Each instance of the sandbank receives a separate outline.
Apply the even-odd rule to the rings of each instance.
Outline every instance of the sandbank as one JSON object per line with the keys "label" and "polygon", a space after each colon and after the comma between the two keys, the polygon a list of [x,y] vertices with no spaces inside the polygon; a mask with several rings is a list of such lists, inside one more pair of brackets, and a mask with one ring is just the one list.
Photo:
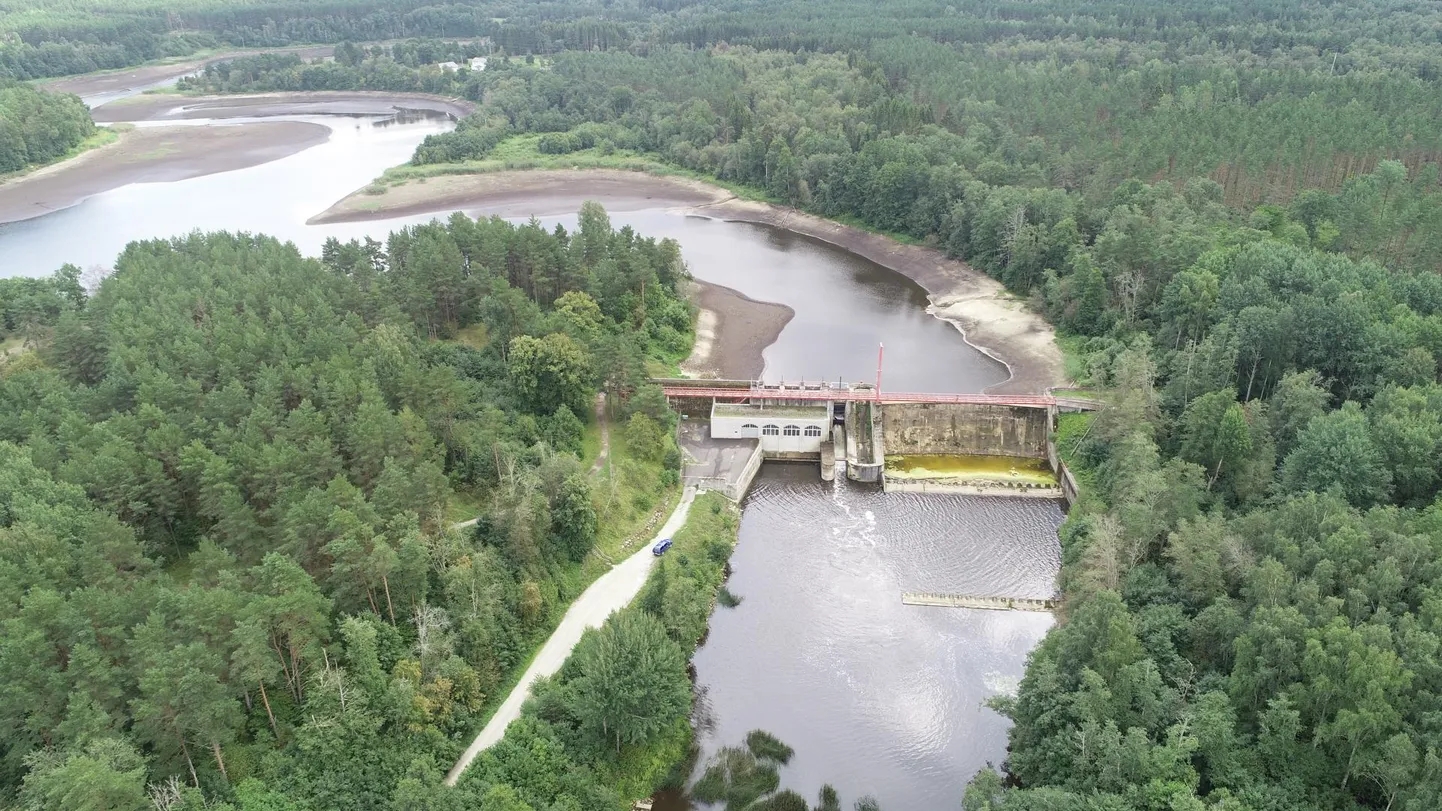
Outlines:
{"label": "sandbank", "polygon": [[332,56],[334,46],[306,46],[302,47],[227,52],[200,59],[154,65],[143,65],[125,69],[44,80],[38,84],[41,88],[55,92],[73,93],[90,102],[173,82],[181,77],[196,73],[211,64],[243,56],[255,55],[259,53],[276,54],[294,54],[307,60]]}
{"label": "sandbank", "polygon": [[245,118],[304,115],[393,115],[400,111],[421,110],[459,118],[473,111],[475,104],[467,100],[415,93],[397,93],[362,91],[337,91],[333,92],[287,92],[210,96],[190,96],[163,94],[132,96],[105,104],[91,111],[96,123],[206,119]]}
{"label": "sandbank", "polygon": [[771,345],[794,316],[794,310],[789,306],[752,299],[730,288],[699,280],[693,280],[690,296],[699,308],[696,330],[696,340],[691,355],[681,365],[682,372],[691,377],[736,380],[759,379],[764,369],[763,352]]}
{"label": "sandbank", "polygon": [[412,180],[389,188],[384,194],[372,195],[362,191],[354,192],[309,220],[308,224],[355,222],[462,209],[472,213],[505,217],[552,216],[575,212],[584,201],[597,200],[614,212],[645,210],[661,207],[694,207],[721,201],[730,195],[723,189],[687,179],[616,170],[526,170],[437,176],[420,181]]}
{"label": "sandbank", "polygon": [[[688,179],[615,170],[539,170],[431,177],[424,184],[414,180],[392,187],[382,196],[356,191],[309,221],[313,223],[352,222],[450,210],[517,216],[556,214],[574,211],[582,200],[595,199],[617,210],[684,206],[689,213],[725,220],[764,224],[810,236],[854,253],[914,280],[928,293],[933,314],[957,327],[971,345],[1009,367],[1010,377],[986,390],[998,394],[1033,394],[1066,384],[1063,360],[1051,325],[1004,289],[999,282],[933,248],[899,243],[889,238],[781,206],[742,200],[718,187]],[[734,358],[736,372],[756,367],[761,361],[758,351],[748,365]],[[724,344],[729,340],[718,320],[715,339]]]}
{"label": "sandbank", "polygon": [[41,216],[77,204],[91,196],[132,183],[176,181],[268,163],[326,141],[331,133],[327,127],[309,122],[281,121],[217,127],[140,127],[119,132],[116,142],[90,150],[66,162],[48,166],[0,185],[0,224]]}

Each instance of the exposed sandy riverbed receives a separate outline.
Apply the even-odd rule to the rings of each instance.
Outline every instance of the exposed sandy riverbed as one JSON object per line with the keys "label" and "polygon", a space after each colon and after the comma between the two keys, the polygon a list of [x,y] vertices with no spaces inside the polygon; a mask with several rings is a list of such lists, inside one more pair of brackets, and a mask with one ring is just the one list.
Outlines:
{"label": "exposed sandy riverbed", "polygon": [[169,94],[137,95],[106,104],[91,112],[96,123],[201,119],[217,119],[265,117],[287,115],[392,115],[403,110],[424,110],[460,118],[472,111],[476,105],[469,101],[424,94],[394,93],[363,91],[338,92],[292,92],[213,96],[184,96]]}
{"label": "exposed sandy riverbed", "polygon": [[324,126],[308,122],[280,121],[221,127],[182,126],[172,127],[141,127],[121,132],[115,142],[86,152],[70,160],[44,168],[0,185],[0,223],[28,219],[78,204],[90,196],[133,183],[175,181],[272,162],[328,140],[330,130]]}
{"label": "exposed sandy riverbed", "polygon": [[[321,124],[293,121],[252,121],[231,126],[138,127],[121,133],[115,142],[0,184],[0,223],[36,217],[80,203],[90,196],[133,183],[175,181],[269,163],[328,140],[330,130]],[[459,117],[473,109],[471,102],[428,95],[359,92],[273,93],[230,96],[187,97],[168,94],[134,96],[96,108],[92,116],[99,123],[181,121],[193,119],[228,119],[310,115],[393,115],[400,110],[423,110]]]}
{"label": "exposed sandy riverbed", "polygon": [[688,376],[718,379],[758,379],[764,370],[763,351],[771,345],[794,316],[794,310],[786,305],[754,300],[730,288],[695,279],[690,296],[699,308],[696,330],[696,341],[691,355],[680,366]]}
{"label": "exposed sandy riverbed", "polygon": [[[92,97],[130,91],[196,73],[208,65],[242,56],[255,55],[258,51],[233,51],[212,56],[207,58],[160,65],[148,65],[108,72],[53,79],[40,82],[39,86],[50,91],[72,93],[84,97]],[[332,56],[334,46],[308,46],[295,48],[267,49],[266,54],[294,54],[306,60]]]}
{"label": "exposed sandy riverbed", "polygon": [[309,220],[308,224],[355,222],[458,209],[505,217],[560,215],[576,211],[587,199],[600,201],[611,211],[632,211],[666,207],[693,207],[715,203],[730,196],[725,190],[699,182],[676,178],[621,171],[563,170],[541,170],[438,176],[394,186],[379,196],[356,191]]}
{"label": "exposed sandy riverbed", "polygon": [[[803,234],[843,248],[912,279],[927,291],[935,314],[962,329],[967,341],[1008,367],[1012,377],[987,389],[991,393],[1040,393],[1066,382],[1062,357],[1052,327],[988,276],[934,249],[910,245],[784,207],[738,199],[722,188],[687,179],[611,170],[542,171],[538,170],[437,177],[395,186],[382,196],[354,192],[313,219],[312,223],[352,222],[455,209],[514,216],[555,214],[574,210],[581,200],[597,199],[616,210],[665,207],[683,207],[690,213],[726,220],[765,224]],[[734,324],[766,324],[772,316],[740,313],[760,303],[738,299],[725,301]],[[725,353],[737,352],[722,319],[717,315],[713,340]],[[723,364],[738,372],[760,367],[760,350],[750,358],[726,357]],[[705,371],[708,365],[697,362],[697,371]],[[724,300],[713,292],[713,303]]]}

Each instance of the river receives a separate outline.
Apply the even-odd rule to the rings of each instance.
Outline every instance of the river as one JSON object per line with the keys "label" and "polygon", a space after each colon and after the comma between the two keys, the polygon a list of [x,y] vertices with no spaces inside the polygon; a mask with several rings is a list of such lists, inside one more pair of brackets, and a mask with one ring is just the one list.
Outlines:
{"label": "river", "polygon": [[[813,798],[822,783],[833,783],[850,802],[863,793],[873,794],[890,810],[955,808],[970,774],[1005,757],[1005,720],[982,704],[988,697],[1014,690],[1027,654],[1052,624],[1050,615],[902,606],[900,591],[960,591],[1041,597],[1051,595],[1060,555],[1055,531],[1063,517],[1056,502],[886,493],[843,481],[823,485],[813,465],[767,465],[746,500],[730,589],[745,600],[737,609],[717,608],[708,640],[696,656],[699,740],[704,752],[739,742],[749,728],[766,728],[797,749],[797,757],[783,771],[783,784]],[[924,291],[902,276],[833,246],[783,230],[654,210],[613,212],[613,224],[633,226],[641,235],[676,238],[694,275],[761,300],[788,304],[796,315],[765,354],[767,379],[873,379],[877,347],[886,343],[885,387],[891,390],[976,392],[1007,378],[1006,368],[967,345],[956,328],[929,315]],[[329,141],[272,163],[182,181],[124,186],[53,214],[0,226],[0,276],[49,274],[63,263],[106,268],[132,239],[178,236],[194,229],[267,232],[315,255],[326,238],[378,237],[434,215],[308,227],[305,220],[407,157],[423,136],[452,126],[444,119],[297,117],[331,127]],[[544,219],[574,225],[573,215]]]}

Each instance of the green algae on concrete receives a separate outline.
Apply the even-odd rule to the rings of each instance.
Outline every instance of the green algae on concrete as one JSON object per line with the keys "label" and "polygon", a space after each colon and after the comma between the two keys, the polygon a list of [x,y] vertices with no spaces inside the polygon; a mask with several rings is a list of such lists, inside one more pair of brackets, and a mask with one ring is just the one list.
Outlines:
{"label": "green algae on concrete", "polygon": [[1044,459],[998,456],[958,455],[887,455],[885,473],[889,479],[910,480],[943,479],[980,483],[988,482],[1047,487],[1057,487],[1057,480]]}

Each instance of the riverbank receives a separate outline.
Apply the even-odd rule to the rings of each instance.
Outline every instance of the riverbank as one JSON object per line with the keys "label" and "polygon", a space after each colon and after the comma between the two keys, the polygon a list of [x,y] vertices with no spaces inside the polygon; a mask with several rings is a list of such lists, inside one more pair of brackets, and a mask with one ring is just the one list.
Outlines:
{"label": "riverbank", "polygon": [[618,212],[677,207],[695,207],[717,203],[730,195],[723,189],[689,179],[612,170],[542,170],[534,171],[506,171],[475,174],[445,175],[407,180],[376,195],[368,188],[351,193],[306,222],[310,225],[357,222],[460,209],[480,214],[507,217],[560,215],[575,212],[587,199],[601,202],[609,211]]}
{"label": "riverbank", "polygon": [[88,101],[100,97],[111,97],[174,81],[202,70],[209,65],[234,58],[262,53],[275,54],[292,54],[308,60],[329,57],[333,54],[334,45],[232,50],[198,58],[188,58],[121,69],[46,80],[37,82],[38,87],[51,92],[73,93]]}
{"label": "riverbank", "polygon": [[773,226],[814,238],[854,253],[913,280],[928,293],[933,314],[960,329],[969,344],[1008,367],[1010,378],[986,389],[990,393],[1040,393],[1066,382],[1063,359],[1052,326],[985,274],[932,248],[902,244],[888,237],[773,204],[743,200],[719,187],[688,178],[612,170],[574,170],[503,171],[468,175],[444,175],[399,183],[376,195],[355,191],[312,219],[307,224],[354,222],[457,209],[504,216],[544,215],[574,211],[582,200],[595,199],[619,211],[678,206],[695,215]]}
{"label": "riverbank", "polygon": [[693,280],[690,297],[699,309],[696,327],[696,338],[691,355],[681,365],[682,371],[690,377],[746,380],[759,379],[764,369],[763,352],[774,342],[796,313],[790,306],[754,300],[730,288],[699,280]]}
{"label": "riverbank", "polygon": [[460,118],[473,111],[476,104],[463,99],[416,93],[399,93],[375,91],[297,91],[228,95],[187,96],[170,94],[136,95],[110,102],[94,109],[91,115],[97,123],[209,119],[252,118],[292,115],[382,116],[407,111],[424,111]]}
{"label": "riverbank", "polygon": [[0,224],[42,216],[80,203],[91,196],[134,183],[170,182],[259,165],[283,158],[328,140],[330,131],[327,127],[305,121],[259,122],[236,127],[138,127],[118,131],[113,142],[0,184]]}

